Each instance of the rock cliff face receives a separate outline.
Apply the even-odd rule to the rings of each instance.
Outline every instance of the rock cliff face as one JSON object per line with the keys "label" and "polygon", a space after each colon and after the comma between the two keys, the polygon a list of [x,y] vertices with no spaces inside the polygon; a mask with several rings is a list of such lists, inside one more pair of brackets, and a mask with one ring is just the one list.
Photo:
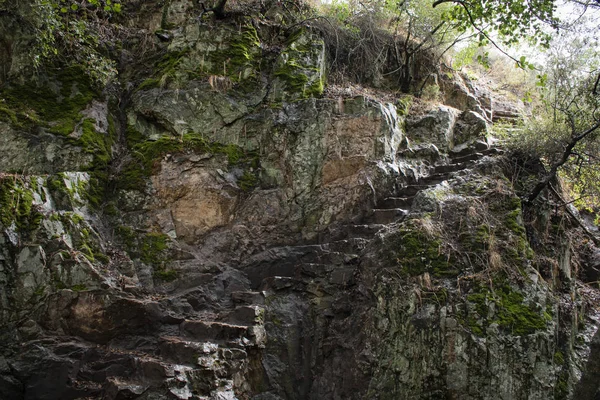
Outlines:
{"label": "rock cliff face", "polygon": [[[0,109],[0,320],[0,398],[5,399],[528,399],[571,398],[582,374],[581,393],[596,392],[593,336],[597,328],[596,290],[584,282],[597,281],[598,251],[593,240],[550,192],[533,207],[525,207],[520,199],[542,171],[539,163],[506,153],[491,142],[487,131],[494,120],[515,116],[513,107],[457,76],[440,83],[445,103],[426,103],[407,95],[385,102],[366,96],[324,97],[324,45],[317,34],[305,29],[282,29],[250,19],[198,24],[191,3],[173,0],[163,7],[142,7],[130,23],[141,32],[159,30],[161,40],[150,37],[149,59],[137,64],[131,46],[121,49],[122,89],[98,94],[80,71],[68,68],[25,84],[10,79],[3,85]],[[10,71],[19,71],[20,49],[16,40]],[[282,10],[273,9],[270,21],[277,21]]]}

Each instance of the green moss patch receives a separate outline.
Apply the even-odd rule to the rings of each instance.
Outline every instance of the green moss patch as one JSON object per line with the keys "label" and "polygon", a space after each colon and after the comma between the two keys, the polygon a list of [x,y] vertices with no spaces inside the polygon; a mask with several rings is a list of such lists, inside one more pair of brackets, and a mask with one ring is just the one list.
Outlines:
{"label": "green moss patch", "polygon": [[30,82],[26,84],[9,86],[0,93],[5,101],[0,107],[5,111],[0,113],[0,118],[20,128],[28,128],[36,125],[46,127],[50,132],[66,136],[72,133],[82,117],[81,113],[98,93],[93,88],[89,79],[81,69],[74,67],[57,70],[46,82]]}
{"label": "green moss patch", "polygon": [[161,264],[164,260],[163,253],[167,248],[167,244],[168,236],[161,233],[149,233],[142,238],[140,249],[141,253],[140,258],[144,263],[153,265],[157,264]]}
{"label": "green moss patch", "polygon": [[135,232],[131,227],[125,225],[121,225],[116,228],[116,232],[125,248],[130,255],[134,254],[135,248],[137,245],[137,236]]}
{"label": "green moss patch", "polygon": [[174,281],[177,277],[178,276],[177,271],[173,270],[169,270],[161,269],[160,270],[156,270],[153,275],[155,279],[158,279],[163,281],[168,282]]}
{"label": "green moss patch", "polygon": [[22,178],[14,176],[2,176],[0,179],[0,221],[4,227],[9,227],[14,223],[19,232],[29,234],[38,228],[42,220],[43,216],[33,203],[35,189],[38,182],[34,182],[34,178]]}
{"label": "green moss patch", "polygon": [[96,131],[95,126],[95,120],[90,118],[89,118],[82,121],[81,126],[82,133],[77,143],[82,146],[84,151],[93,155],[94,159],[93,165],[95,169],[101,169],[106,166],[107,166],[110,161],[112,153],[111,152],[112,138],[108,135]]}
{"label": "green moss patch", "polygon": [[499,236],[508,244],[505,247],[503,254],[506,260],[518,265],[522,264],[524,260],[532,259],[534,255],[533,251],[530,246],[527,237],[522,214],[522,205],[521,200],[517,197],[506,197],[501,200],[503,201],[492,204],[492,211],[502,217],[501,223],[503,228],[499,230]]}
{"label": "green moss patch", "polygon": [[73,244],[74,250],[78,251],[92,263],[97,263],[106,264],[110,262],[110,258],[104,253],[101,247],[99,238],[82,216],[74,212],[62,212],[51,215],[53,218],[57,218],[61,221],[63,226],[73,240]]}
{"label": "green moss patch", "polygon": [[79,207],[87,205],[93,208],[98,208],[103,200],[105,192],[104,191],[106,176],[104,172],[96,171],[92,171],[84,178],[80,176],[62,172],[48,177],[47,184],[53,197],[59,206],[67,209]]}
{"label": "green moss patch", "polygon": [[459,237],[459,241],[464,249],[468,251],[477,252],[485,251],[489,250],[492,231],[489,225],[485,224],[481,224],[476,228],[472,229],[470,228],[466,231],[460,233]]}
{"label": "green moss patch", "polygon": [[481,207],[481,203],[471,203],[470,207],[464,206],[460,208],[461,216],[457,219],[455,215],[447,217],[454,223],[446,225],[449,231],[455,230],[457,221],[461,228],[456,243],[461,252],[469,256],[469,263],[478,271],[489,267],[488,259],[494,254],[496,264],[519,269],[523,267],[534,255],[528,241],[526,231],[522,217],[521,202],[519,198],[510,195],[502,194],[492,191],[484,195],[485,207]]}
{"label": "green moss patch", "polygon": [[245,171],[241,178],[238,181],[239,186],[242,190],[246,192],[250,191],[255,188],[258,184],[258,179],[255,173],[253,173],[249,171]]}
{"label": "green moss patch", "polygon": [[[180,84],[192,79],[206,79],[210,76],[216,76],[227,77],[230,82],[237,83],[247,80],[255,81],[261,69],[262,57],[261,43],[256,30],[250,22],[238,29],[229,29],[223,26],[218,29],[216,35],[214,28],[210,31],[204,31],[201,26],[201,44],[192,55],[189,48],[169,52],[163,55],[154,63],[152,75],[140,83],[137,90],[147,90],[159,87],[163,87],[172,82]],[[197,53],[201,54],[200,58],[194,58]]]}
{"label": "green moss patch", "polygon": [[140,190],[144,185],[147,177],[156,171],[159,161],[164,155],[187,152],[217,154],[225,155],[230,167],[236,166],[247,170],[242,177],[243,190],[249,190],[257,185],[257,179],[256,175],[259,164],[258,152],[254,151],[248,151],[237,145],[205,141],[204,136],[194,133],[186,134],[179,138],[164,136],[155,141],[141,141],[141,134],[130,127],[128,133],[128,142],[132,152],[132,161],[122,169],[117,186],[119,189]]}
{"label": "green moss patch", "polygon": [[314,69],[306,68],[293,61],[289,61],[275,70],[274,75],[280,79],[286,86],[286,90],[289,91],[300,94],[302,98],[306,98],[320,96],[324,90],[324,83],[322,79],[311,80],[311,76],[319,73],[319,69]]}
{"label": "green moss patch", "polygon": [[395,260],[396,264],[400,266],[402,271],[411,276],[417,276],[427,272],[433,276],[439,277],[452,276],[456,276],[459,271],[453,267],[454,261],[446,251],[443,241],[439,238],[432,237],[421,230],[418,224],[410,223],[393,236],[392,243],[392,254]]}
{"label": "green moss patch", "polygon": [[77,292],[86,291],[87,289],[86,285],[81,284],[77,284],[72,286],[71,289],[72,290]]}
{"label": "green moss patch", "polygon": [[[467,300],[473,304],[476,315],[467,315],[467,322],[473,333],[478,335],[482,335],[490,324],[495,323],[506,332],[517,336],[528,335],[547,328],[547,323],[553,318],[541,309],[539,310],[532,306],[525,303],[523,295],[517,291],[513,290],[509,285],[505,284],[500,286],[493,291],[486,287],[480,287],[474,292],[467,296]],[[494,311],[492,315],[492,303]]]}
{"label": "green moss patch", "polygon": [[143,262],[156,268],[163,268],[167,258],[168,245],[170,238],[165,234],[158,232],[145,233],[137,232],[129,226],[121,225],[115,230],[118,236],[125,249],[132,259],[138,259]]}
{"label": "green moss patch", "polygon": [[302,98],[320,96],[323,92],[325,84],[325,78],[320,66],[314,62],[319,59],[319,53],[322,49],[318,42],[315,42],[305,35],[302,28],[292,34],[286,42],[287,46],[282,53],[276,66],[273,74],[285,85],[285,91],[297,94]]}
{"label": "green moss patch", "polygon": [[181,65],[185,60],[185,58],[189,53],[189,48],[181,51],[174,51],[165,53],[161,58],[154,63],[152,76],[146,79],[138,86],[137,90],[148,90],[166,86],[168,83],[177,79],[177,74],[180,73],[179,69]]}
{"label": "green moss patch", "polygon": [[6,107],[3,107],[1,102],[0,104],[0,121],[8,122],[14,126],[18,126],[19,124],[19,119],[17,115],[17,112]]}
{"label": "green moss patch", "polygon": [[167,282],[174,281],[177,277],[177,271],[173,270],[167,269],[168,256],[170,237],[160,232],[140,233],[128,226],[123,225],[118,227],[116,231],[126,251],[132,259],[138,259],[144,263],[153,267],[153,275],[155,279]]}
{"label": "green moss patch", "polygon": [[238,82],[256,77],[256,73],[260,71],[262,57],[261,43],[256,30],[250,23],[242,27],[241,33],[232,34],[227,40],[220,44],[217,50],[209,52],[207,59],[208,62],[200,66],[200,73],[204,74],[225,76],[231,79],[232,82]]}
{"label": "green moss patch", "polygon": [[[69,142],[76,146],[80,146],[85,152],[93,155],[93,162],[87,168],[95,178],[94,183],[99,183],[94,187],[95,191],[91,204],[99,203],[98,198],[103,196],[98,192],[103,192],[105,181],[106,169],[112,157],[111,148],[116,136],[114,121],[109,117],[109,135],[103,134],[95,129],[95,120],[90,118],[84,118],[82,113],[95,97],[101,96],[93,87],[89,78],[82,69],[75,67],[59,69],[44,80],[18,85],[9,86],[0,92],[3,101],[0,105],[0,120],[4,120],[21,129],[32,129],[36,127],[43,127],[48,132],[67,137]],[[74,137],[73,133],[78,133],[80,137]]]}
{"label": "green moss patch", "polygon": [[569,376],[569,372],[562,370],[556,382],[554,389],[554,400],[564,400],[569,398],[569,386],[568,382]]}

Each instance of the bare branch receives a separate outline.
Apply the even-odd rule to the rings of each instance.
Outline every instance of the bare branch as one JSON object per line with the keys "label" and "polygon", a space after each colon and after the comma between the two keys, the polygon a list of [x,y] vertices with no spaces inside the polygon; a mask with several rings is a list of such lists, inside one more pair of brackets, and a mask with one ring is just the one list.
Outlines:
{"label": "bare branch", "polygon": [[559,168],[563,166],[573,154],[573,150],[578,143],[599,128],[600,128],[600,121],[597,121],[595,125],[583,132],[577,135],[573,135],[562,154],[561,158],[553,164],[549,172],[534,188],[528,197],[526,201],[530,205],[556,176]]}

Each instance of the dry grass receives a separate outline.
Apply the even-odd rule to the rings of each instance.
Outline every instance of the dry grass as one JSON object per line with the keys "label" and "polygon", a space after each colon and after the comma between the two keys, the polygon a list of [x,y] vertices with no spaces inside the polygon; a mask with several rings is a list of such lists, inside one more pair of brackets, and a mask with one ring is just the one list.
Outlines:
{"label": "dry grass", "polygon": [[233,87],[233,83],[229,77],[216,75],[211,75],[208,79],[209,84],[212,90],[220,93],[224,93]]}

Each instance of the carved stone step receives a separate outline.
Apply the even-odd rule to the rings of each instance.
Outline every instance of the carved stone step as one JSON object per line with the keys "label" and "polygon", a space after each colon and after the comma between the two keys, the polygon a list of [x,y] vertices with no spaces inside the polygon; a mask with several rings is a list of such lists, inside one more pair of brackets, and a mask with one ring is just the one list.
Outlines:
{"label": "carved stone step", "polygon": [[314,279],[325,279],[330,283],[338,285],[348,285],[354,282],[353,277],[358,265],[346,264],[341,265],[323,264],[316,264],[310,263],[310,264],[301,264],[301,274],[309,278],[306,283]]}
{"label": "carved stone step", "polygon": [[452,163],[462,163],[474,161],[478,160],[484,157],[484,154],[480,152],[475,152],[477,153],[472,153],[460,156],[455,156],[451,157]]}
{"label": "carved stone step", "polygon": [[236,291],[231,293],[231,297],[235,305],[236,304],[259,305],[264,305],[264,296],[262,292],[254,291]]}
{"label": "carved stone step", "polygon": [[386,226],[382,224],[355,224],[351,225],[343,226],[348,238],[365,238],[370,239],[374,238],[376,233],[383,229]]}
{"label": "carved stone step", "polygon": [[206,285],[214,279],[215,275],[214,273],[198,273],[191,271],[182,272],[174,269],[175,274],[173,276],[177,278],[185,277],[182,279],[176,279],[170,282],[168,280],[163,282],[162,283],[163,290],[167,292],[167,293],[180,292]]}
{"label": "carved stone step", "polygon": [[336,267],[330,264],[312,263],[305,263],[300,266],[300,270],[301,274],[306,276],[315,278],[318,277],[322,277],[327,275]]}
{"label": "carved stone step", "polygon": [[354,264],[359,261],[359,257],[357,254],[351,253],[331,251],[332,252],[324,253],[319,255],[318,262],[323,263],[336,265],[349,264]]}
{"label": "carved stone step", "polygon": [[227,315],[226,320],[229,323],[240,325],[246,325],[248,326],[257,324],[262,323],[264,314],[264,308],[254,305],[250,305],[248,306],[239,306],[237,307]]}
{"label": "carved stone step", "polygon": [[506,110],[494,109],[492,117],[492,122],[500,122],[498,121],[506,122],[510,122],[516,124],[521,118],[521,113],[511,110]]}
{"label": "carved stone step", "polygon": [[421,191],[437,185],[434,183],[431,184],[425,184],[409,185],[399,189],[398,192],[400,196],[398,197],[409,197],[414,196]]}
{"label": "carved stone step", "polygon": [[249,327],[245,325],[238,325],[221,322],[196,320],[186,320],[180,324],[180,330],[182,334],[196,341],[210,341],[214,342],[225,341],[229,341],[243,338],[247,333]]}
{"label": "carved stone step", "polygon": [[394,208],[390,209],[374,209],[372,215],[366,220],[377,224],[387,224],[398,221],[402,219],[407,215],[409,211],[405,209],[399,208]]}
{"label": "carved stone step", "polygon": [[124,377],[111,376],[106,379],[106,383],[104,385],[104,394],[101,398],[114,399],[131,399],[136,398],[144,393],[149,388],[142,382],[125,380]]}
{"label": "carved stone step", "polygon": [[449,158],[457,158],[469,155],[477,151],[474,150],[474,149],[469,146],[461,146],[459,147],[455,147],[450,150],[448,154]]}
{"label": "carved stone step", "polygon": [[299,264],[306,263],[329,263],[338,265],[344,263],[348,263],[357,258],[357,254],[344,251],[337,251],[329,248],[328,244],[320,245],[290,247],[285,247],[286,251],[278,251],[274,252],[268,257],[257,257],[251,265],[253,267],[260,266],[264,270],[268,269],[273,276],[293,276],[296,268]]}
{"label": "carved stone step", "polygon": [[366,247],[369,242],[369,240],[362,238],[349,238],[351,239],[338,240],[323,244],[323,248],[324,248],[330,251],[344,253],[358,253]]}
{"label": "carved stone step", "polygon": [[245,267],[244,270],[250,282],[252,290],[257,290],[265,278],[272,276],[281,276],[292,277],[296,275],[297,267],[300,263],[299,258],[290,258],[284,259],[261,260]]}
{"label": "carved stone step", "polygon": [[473,145],[474,149],[470,147],[454,153],[450,153],[450,157],[453,163],[461,163],[474,161],[482,158],[487,155],[497,155],[504,154],[505,151],[499,148],[495,147],[490,147],[484,142],[477,142]]}
{"label": "carved stone step", "polygon": [[464,163],[451,163],[453,164],[437,165],[434,169],[435,173],[449,173],[458,171],[462,170],[466,168],[466,164]]}
{"label": "carved stone step", "polygon": [[276,276],[272,276],[264,279],[261,285],[261,290],[266,291],[272,290],[275,291],[279,291],[288,289],[295,290],[305,290],[305,283],[301,280],[289,277]]}
{"label": "carved stone step", "polygon": [[[178,388],[187,385],[202,394],[210,394],[212,390],[222,386],[223,380],[229,380],[243,368],[248,359],[248,354],[244,349],[222,347],[215,343],[199,343],[188,341],[178,337],[161,337],[160,348],[160,355],[163,360],[175,361],[178,365],[170,366],[175,373],[166,378],[168,388]],[[185,372],[185,379],[178,379],[178,371]],[[171,391],[175,394],[178,391]]]}
{"label": "carved stone step", "polygon": [[474,147],[476,151],[484,151],[490,149],[490,144],[485,140],[477,140],[473,143],[473,147]]}
{"label": "carved stone step", "polygon": [[408,197],[390,197],[386,198],[377,205],[379,209],[399,209],[397,208],[405,209],[409,209],[414,201],[414,196],[410,196]]}
{"label": "carved stone step", "polygon": [[358,223],[360,224],[349,224],[337,225],[333,227],[327,232],[320,237],[320,241],[329,241],[330,243],[354,240],[363,240],[367,242],[374,238],[377,232],[385,227],[386,225],[365,223],[364,224]]}
{"label": "carved stone step", "polygon": [[185,340],[185,338],[173,336],[164,336],[160,338],[158,346],[161,358],[181,364],[196,364],[200,355],[203,355],[215,353],[219,348],[218,344],[209,342],[200,342]]}
{"label": "carved stone step", "polygon": [[422,185],[425,184],[432,185],[436,185],[440,183],[449,179],[452,175],[451,173],[444,173],[438,172],[420,179],[417,183]]}
{"label": "carved stone step", "polygon": [[479,152],[485,155],[500,155],[505,154],[506,151],[500,148],[496,147],[491,147],[485,150],[482,150]]}

